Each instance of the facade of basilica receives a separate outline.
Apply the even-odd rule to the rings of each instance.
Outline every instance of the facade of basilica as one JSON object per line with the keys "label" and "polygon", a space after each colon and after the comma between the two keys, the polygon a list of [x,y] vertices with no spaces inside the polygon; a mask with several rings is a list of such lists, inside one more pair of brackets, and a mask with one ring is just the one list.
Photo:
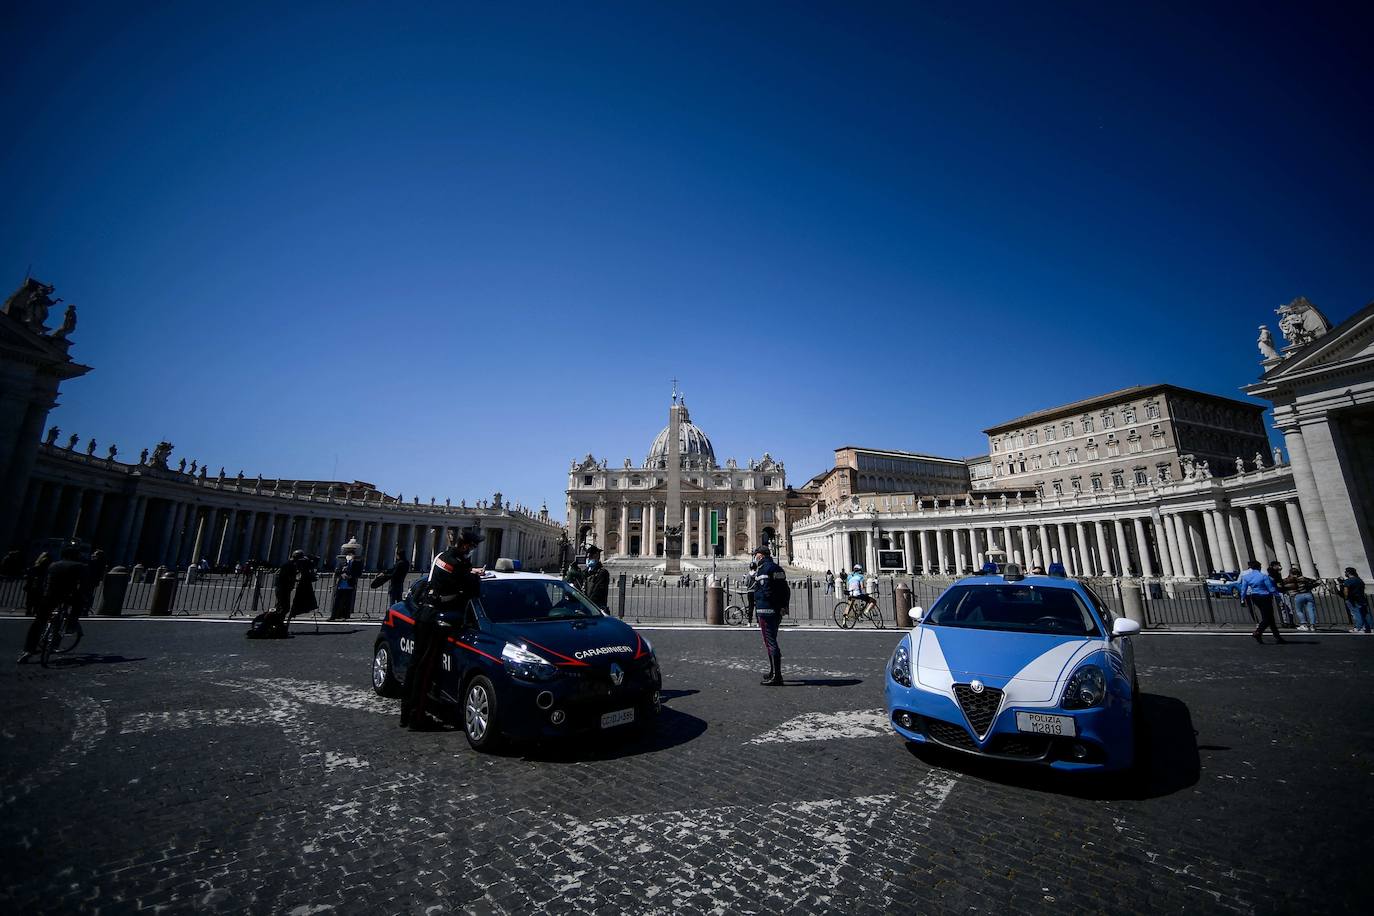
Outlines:
{"label": "facade of basilica", "polygon": [[[691,421],[684,402],[671,409],[679,411],[679,454],[683,558],[744,558],[755,545],[766,544],[777,553],[786,543],[786,484],[783,464],[767,454],[740,467],[733,457],[720,465],[710,438]],[[600,546],[608,558],[664,557],[665,549],[671,423],[656,435],[641,466],[634,466],[628,457],[616,468],[590,454],[570,466],[567,491],[567,515],[570,531],[580,551],[591,545]],[[718,520],[715,541],[710,536],[710,520],[713,510]]]}

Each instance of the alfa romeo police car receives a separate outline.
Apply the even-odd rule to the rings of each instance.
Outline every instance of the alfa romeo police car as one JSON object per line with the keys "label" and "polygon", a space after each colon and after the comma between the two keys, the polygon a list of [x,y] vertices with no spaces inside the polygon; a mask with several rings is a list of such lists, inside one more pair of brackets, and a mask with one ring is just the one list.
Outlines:
{"label": "alfa romeo police car", "polygon": [[1139,623],[1115,616],[1086,586],[1068,579],[1042,576],[1024,577],[1014,565],[1001,574],[966,578],[951,585],[924,614],[897,646],[887,666],[885,693],[889,722],[906,741],[934,745],[984,757],[1043,765],[1059,770],[1112,771],[1131,767],[1135,753],[1135,707],[1137,685],[1131,636],[1140,630]]}
{"label": "alfa romeo police car", "polygon": [[[505,737],[533,739],[653,723],[660,710],[661,673],[652,645],[627,624],[602,612],[577,590],[554,576],[513,572],[511,561],[502,559],[481,579],[479,600],[470,601],[465,611],[440,613],[438,626],[446,641],[430,698],[430,710],[463,726],[468,742],[478,750],[488,749]],[[412,653],[416,603],[427,582],[422,579],[413,586],[406,598],[390,607],[374,646],[372,673],[373,690],[384,696],[398,696]]]}

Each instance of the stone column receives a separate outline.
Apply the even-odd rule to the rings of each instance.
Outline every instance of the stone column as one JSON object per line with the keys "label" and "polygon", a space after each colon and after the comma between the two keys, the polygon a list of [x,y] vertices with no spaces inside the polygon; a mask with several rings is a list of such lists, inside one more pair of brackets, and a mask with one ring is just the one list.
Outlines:
{"label": "stone column", "polygon": [[63,490],[63,497],[61,503],[61,512],[58,525],[58,536],[65,538],[70,538],[74,535],[80,512],[83,492],[78,486],[65,486]]}
{"label": "stone column", "polygon": [[142,537],[148,501],[148,496],[139,496],[137,501],[130,530],[128,551],[129,563],[136,562],[139,558],[138,553]]}
{"label": "stone column", "polygon": [[905,571],[910,576],[915,574],[915,557],[913,532],[909,529],[902,532],[905,562]]}
{"label": "stone column", "polygon": [[1098,568],[1093,572],[1108,575],[1113,573],[1110,554],[1105,535],[1105,523],[1101,521],[1095,521],[1091,523],[1094,531],[1098,554]]}
{"label": "stone column", "polygon": [[1072,566],[1071,561],[1069,539],[1066,524],[1062,523],[1056,523],[1056,528],[1058,544],[1057,558],[1052,550],[1052,558],[1065,565],[1066,569],[1071,569]]}
{"label": "stone column", "polygon": [[1142,517],[1134,516],[1132,520],[1141,567],[1142,574],[1146,577],[1155,577],[1155,572]]}
{"label": "stone column", "polygon": [[1278,507],[1272,503],[1266,503],[1264,507],[1275,553],[1275,557],[1283,566],[1283,575],[1287,575],[1289,568],[1293,565],[1293,560],[1288,550],[1282,520],[1279,514]]}
{"label": "stone column", "polygon": [[1161,559],[1166,568],[1166,575],[1180,578],[1184,575],[1181,557],[1171,515],[1162,513],[1156,524],[1156,532],[1161,538]]}
{"label": "stone column", "polygon": [[176,560],[172,553],[173,538],[179,529],[180,516],[183,509],[183,504],[168,501],[165,507],[159,539],[159,547],[157,561],[160,565],[175,567]]}
{"label": "stone column", "polygon": [[1285,500],[1284,505],[1293,537],[1294,547],[1303,575],[1313,579],[1318,576],[1306,531],[1298,500],[1294,499]]}
{"label": "stone column", "polygon": [[726,542],[724,552],[725,557],[730,558],[735,556],[735,505],[732,499],[726,506]]}
{"label": "stone column", "polygon": [[933,533],[935,541],[937,557],[938,567],[937,575],[944,576],[948,567],[946,548],[944,534],[942,528],[936,528]]}
{"label": "stone column", "polygon": [[1228,514],[1225,509],[1213,509],[1210,513],[1218,547],[1218,560],[1225,570],[1240,570],[1232,544]]}
{"label": "stone column", "polygon": [[1171,521],[1172,529],[1177,547],[1184,577],[1196,577],[1197,573],[1192,547],[1181,513],[1175,513],[1169,517]]}
{"label": "stone column", "polygon": [[629,517],[629,503],[627,497],[622,497],[620,516],[620,548],[619,555],[622,557],[630,557]]}
{"label": "stone column", "polygon": [[381,524],[378,520],[363,523],[365,545],[364,556],[365,567],[370,571],[376,571],[380,569],[380,530]]}
{"label": "stone column", "polygon": [[1120,518],[1113,518],[1112,523],[1115,530],[1116,542],[1119,560],[1117,574],[1121,576],[1131,575],[1132,570],[1128,543],[1124,526]]}
{"label": "stone column", "polygon": [[1264,537],[1260,527],[1258,512],[1254,506],[1248,504],[1244,509],[1246,525],[1254,551],[1253,559],[1259,560],[1262,566],[1267,565],[1268,557],[1264,555],[1266,548]]}
{"label": "stone column", "polygon": [[1052,549],[1048,526],[1042,523],[1037,526],[1038,548],[1034,555],[1035,565],[1039,565],[1047,569],[1052,561]]}
{"label": "stone column", "polygon": [[1293,422],[1280,427],[1284,435],[1311,552],[1316,569],[1324,576],[1333,577],[1342,571],[1343,565],[1337,558],[1332,538],[1305,438],[1305,432],[1299,424]]}
{"label": "stone column", "polygon": [[923,528],[919,533],[920,550],[922,569],[924,575],[932,575],[932,556],[930,544],[930,532]]}
{"label": "stone column", "polygon": [[651,498],[645,506],[645,521],[642,525],[642,555],[648,557],[655,557],[657,553],[657,515],[655,502]]}
{"label": "stone column", "polygon": [[870,574],[877,574],[879,567],[878,557],[877,553],[878,547],[878,540],[876,529],[863,533],[866,540],[866,571]]}
{"label": "stone column", "polygon": [[102,533],[101,518],[105,494],[103,490],[96,490],[92,492],[90,505],[86,513],[87,522],[85,526],[87,533],[87,538],[94,546],[102,546],[98,543],[101,539]]}
{"label": "stone column", "polygon": [[1225,561],[1222,557],[1219,540],[1214,519],[1210,510],[1202,510],[1201,515],[1204,526],[1207,550],[1215,569],[1225,569]]}
{"label": "stone column", "polygon": [[850,532],[846,530],[840,531],[841,543],[842,567],[846,574],[851,571],[854,564],[852,541],[852,537]]}
{"label": "stone column", "polygon": [[598,496],[593,513],[595,531],[596,545],[601,548],[605,555],[606,547],[608,527],[607,515],[608,511],[605,496]]}
{"label": "stone column", "polygon": [[1022,546],[1022,561],[1025,566],[1030,566],[1037,565],[1036,556],[1037,552],[1034,546],[1030,527],[1028,523],[1022,523],[1020,531]]}
{"label": "stone column", "polygon": [[1083,522],[1074,522],[1075,539],[1078,549],[1077,556],[1074,566],[1074,575],[1081,576],[1092,575],[1092,564],[1091,551],[1087,539]]}
{"label": "stone column", "polygon": [[125,505],[119,533],[111,560],[113,564],[132,565],[132,558],[137,548],[137,543],[141,528],[135,529],[136,521],[141,527],[141,508],[146,497],[131,495],[125,499]]}
{"label": "stone column", "polygon": [[1209,570],[1208,555],[1204,535],[1197,521],[1193,518],[1191,513],[1179,515],[1184,527],[1187,541],[1191,547],[1193,555],[1196,559],[1196,574],[1200,577],[1205,577]]}
{"label": "stone column", "polygon": [[755,498],[751,496],[748,503],[747,512],[748,536],[749,546],[747,549],[751,550],[760,543],[759,533],[757,503]]}

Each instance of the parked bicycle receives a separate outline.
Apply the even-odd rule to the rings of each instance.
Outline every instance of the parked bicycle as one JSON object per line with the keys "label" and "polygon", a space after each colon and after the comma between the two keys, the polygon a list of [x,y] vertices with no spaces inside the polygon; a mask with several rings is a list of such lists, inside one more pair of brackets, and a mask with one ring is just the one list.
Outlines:
{"label": "parked bicycle", "polygon": [[878,605],[864,596],[853,596],[836,604],[833,613],[836,624],[843,629],[850,629],[863,620],[871,621],[876,629],[885,629],[885,623]]}
{"label": "parked bicycle", "polygon": [[68,653],[74,649],[84,634],[79,621],[76,617],[70,602],[63,602],[51,615],[39,639],[40,663],[47,668],[51,655]]}
{"label": "parked bicycle", "polygon": [[730,603],[725,610],[725,622],[729,625],[742,625],[747,623],[753,625],[753,591],[749,589],[731,589],[732,593],[738,596],[738,603]]}

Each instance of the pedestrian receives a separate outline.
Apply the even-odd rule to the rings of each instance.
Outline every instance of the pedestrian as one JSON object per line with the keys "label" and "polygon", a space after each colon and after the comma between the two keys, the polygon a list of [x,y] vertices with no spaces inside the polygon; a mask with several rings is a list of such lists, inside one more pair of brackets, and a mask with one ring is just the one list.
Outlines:
{"label": "pedestrian", "polygon": [[587,569],[582,588],[583,593],[591,602],[604,611],[607,609],[610,577],[609,572],[600,561],[601,551],[599,547],[593,546],[588,548],[587,555]]}
{"label": "pedestrian", "polygon": [[294,592],[290,607],[290,618],[315,612],[319,607],[314,590],[316,580],[318,559],[299,550],[293,553],[297,565],[298,573],[296,577]]}
{"label": "pedestrian", "polygon": [[39,651],[38,641],[49,618],[63,603],[70,603],[74,611],[79,608],[82,590],[86,575],[86,564],[80,558],[80,548],[75,544],[67,544],[61,548],[60,559],[47,565],[41,596],[34,620],[26,632],[24,649],[18,658],[19,663],[24,663],[30,655]]}
{"label": "pedestrian", "polygon": [[751,566],[753,577],[754,612],[760,628],[770,667],[768,673],[760,683],[764,686],[783,686],[782,657],[778,641],[779,618],[787,612],[789,593],[785,572],[772,560],[769,550],[761,545],[753,550],[754,562]]}
{"label": "pedestrian", "polygon": [[1286,627],[1294,625],[1291,604],[1282,588],[1281,583],[1284,578],[1282,564],[1275,559],[1266,568],[1266,572],[1278,588],[1275,596],[1275,600],[1279,623]]}
{"label": "pedestrian", "polygon": [[37,615],[40,606],[48,568],[52,562],[50,554],[42,551],[25,574],[25,583],[26,615]]}
{"label": "pedestrian", "polygon": [[833,571],[828,568],[825,573],[825,589],[824,593],[826,596],[830,596],[834,594],[835,586],[835,577]]}
{"label": "pedestrian", "polygon": [[334,597],[331,613],[328,619],[332,621],[350,619],[356,598],[357,586],[363,571],[363,561],[354,553],[343,557],[339,563]]}
{"label": "pedestrian", "polygon": [[1374,631],[1374,614],[1372,614],[1365,584],[1353,567],[1348,567],[1344,570],[1345,578],[1340,583],[1340,592],[1345,601],[1354,625],[1351,632],[1362,632],[1368,634]]}
{"label": "pedestrian", "polygon": [[[411,570],[411,565],[402,548],[397,545],[394,564],[384,575],[383,581],[388,582],[388,596],[390,604],[394,604],[402,600],[405,590],[405,581]],[[374,587],[381,584],[374,580]]]}
{"label": "pedestrian", "polygon": [[88,561],[86,578],[83,584],[82,598],[79,614],[89,616],[92,610],[95,592],[99,588],[108,569],[108,563],[102,549],[93,550]]}
{"label": "pedestrian", "polygon": [[1315,600],[1312,589],[1318,584],[1314,579],[1303,576],[1299,567],[1291,566],[1288,575],[1279,582],[1280,587],[1292,606],[1298,630],[1315,631]]}
{"label": "pedestrian", "polygon": [[1251,635],[1258,643],[1263,644],[1262,632],[1267,626],[1272,632],[1276,643],[1286,643],[1279,632],[1275,616],[1275,603],[1278,587],[1267,573],[1263,571],[1259,561],[1252,559],[1248,562],[1248,568],[1239,581],[1239,596],[1250,608],[1253,616],[1257,621],[1257,626]]}
{"label": "pedestrian", "polygon": [[420,731],[435,728],[434,723],[426,715],[424,709],[435,667],[444,649],[444,640],[438,628],[438,614],[443,611],[463,611],[468,601],[479,597],[481,568],[474,568],[469,561],[470,552],[485,539],[480,533],[465,527],[460,532],[456,541],[434,558],[425,593],[415,612],[413,646],[405,677],[400,720],[401,726]]}

